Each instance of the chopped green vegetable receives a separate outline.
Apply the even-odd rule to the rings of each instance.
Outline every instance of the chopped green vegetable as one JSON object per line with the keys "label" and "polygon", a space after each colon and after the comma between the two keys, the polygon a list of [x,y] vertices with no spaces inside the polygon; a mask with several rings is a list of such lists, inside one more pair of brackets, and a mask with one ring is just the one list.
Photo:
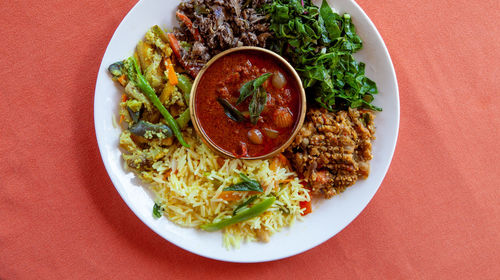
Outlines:
{"label": "chopped green vegetable", "polygon": [[184,100],[188,107],[176,120],[176,121],[181,129],[186,128],[190,120],[190,111],[189,106],[190,98],[190,94],[192,87],[192,83],[191,79],[186,76],[181,74],[182,75],[178,75],[178,82],[177,86],[181,91],[183,94]]}
{"label": "chopped green vegetable", "polygon": [[141,73],[141,69],[139,67],[135,58],[130,56],[124,63],[128,78],[130,82],[135,83],[148,98],[155,106],[163,116],[170,127],[172,129],[173,133],[182,145],[186,147],[190,147],[183,138],[180,128],[175,120],[168,111],[163,105],[156,94],[155,90],[151,87],[147,81]]}
{"label": "chopped green vegetable", "polygon": [[241,204],[237,206],[233,212],[233,216],[242,211],[249,208],[247,206],[251,204],[252,202],[256,200],[258,196],[257,197],[256,195],[251,197]]}
{"label": "chopped green vegetable", "polygon": [[186,104],[189,104],[190,100],[190,95],[193,83],[192,85],[192,83],[191,79],[186,76],[182,74],[178,75],[178,83],[177,85],[183,94],[184,100]]}
{"label": "chopped green vegetable", "polygon": [[218,97],[217,100],[219,103],[224,109],[225,114],[232,120],[236,122],[241,122],[245,120],[245,118],[243,114],[234,106],[228,101],[225,99]]}
{"label": "chopped green vegetable", "polygon": [[362,42],[356,31],[349,14],[340,15],[332,11],[326,0],[323,0],[321,7],[317,7],[309,0],[304,0],[302,5],[300,0],[276,0],[266,6],[266,10],[271,16],[270,30],[274,32],[271,49],[289,60],[298,72],[308,95],[315,99],[319,105],[331,111],[340,109],[362,107],[374,110],[381,111],[382,109],[372,104],[374,94],[378,93],[376,84],[365,75],[365,63],[357,62],[352,55],[362,48]]}
{"label": "chopped green vegetable", "polygon": [[177,123],[180,128],[182,129],[186,128],[190,120],[190,112],[189,108],[182,112],[176,120]]}
{"label": "chopped green vegetable", "polygon": [[263,192],[261,185],[258,181],[248,178],[245,174],[241,173],[240,172],[240,177],[243,181],[239,183],[230,186],[223,189],[225,191],[254,191]]}
{"label": "chopped green vegetable", "polygon": [[200,228],[206,231],[210,232],[219,230],[224,228],[230,225],[245,221],[258,216],[266,211],[273,204],[276,199],[274,196],[271,196],[249,208],[241,211],[232,217],[230,218],[224,219],[219,222],[201,225]]}
{"label": "chopped green vegetable", "polygon": [[151,29],[163,42],[167,43],[168,41],[168,39],[164,31],[157,25],[156,25],[151,28]]}
{"label": "chopped green vegetable", "polygon": [[157,218],[161,218],[163,210],[161,206],[159,204],[155,203],[153,207],[153,211],[152,212],[154,217]]}

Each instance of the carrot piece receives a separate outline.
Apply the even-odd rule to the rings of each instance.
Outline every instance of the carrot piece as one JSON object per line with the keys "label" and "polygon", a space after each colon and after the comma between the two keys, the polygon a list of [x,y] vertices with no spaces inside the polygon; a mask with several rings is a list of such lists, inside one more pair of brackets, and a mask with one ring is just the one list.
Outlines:
{"label": "carrot piece", "polygon": [[287,158],[282,154],[278,154],[278,155],[271,159],[270,168],[271,170],[276,171],[278,167],[290,167],[290,164]]}
{"label": "carrot piece", "polygon": [[237,200],[241,198],[242,197],[238,195],[233,191],[223,191],[219,196],[219,198],[223,199],[227,201],[232,201]]}
{"label": "carrot piece", "polygon": [[176,15],[187,27],[193,36],[196,41],[201,41],[201,37],[199,31],[198,33],[198,29],[193,27],[193,24],[191,20],[185,15],[178,11],[177,10]]}
{"label": "carrot piece", "polygon": [[117,80],[124,88],[126,85],[126,75],[124,74],[122,75],[118,78],[117,79]]}
{"label": "carrot piece", "polygon": [[127,95],[126,94],[122,94],[121,98],[121,102],[126,102],[127,100]]}
{"label": "carrot piece", "polygon": [[119,123],[120,125],[123,121],[125,117],[123,116],[125,115],[120,115],[120,118]]}
{"label": "carrot piece", "polygon": [[170,59],[168,57],[166,60],[167,67],[168,81],[168,82],[173,85],[177,85],[178,83],[178,79],[176,74],[172,63]]}
{"label": "carrot piece", "polygon": [[294,180],[295,179],[288,178],[290,179],[285,179],[280,181],[280,183],[285,183],[285,184],[290,182]]}
{"label": "carrot piece", "polygon": [[[236,191],[222,191],[220,195],[219,194],[219,198],[223,199],[227,201],[233,201],[241,199],[241,196],[237,194],[239,193]],[[251,195],[259,194],[261,192],[253,191],[249,191],[248,194]]]}
{"label": "carrot piece", "polygon": [[273,171],[276,171],[279,166],[278,162],[277,157],[275,157],[271,159],[269,168]]}
{"label": "carrot piece", "polygon": [[173,33],[168,33],[167,35],[170,45],[171,46],[174,53],[178,60],[181,61],[182,59],[180,50],[181,50],[180,44]]}
{"label": "carrot piece", "polygon": [[280,153],[278,156],[279,161],[283,167],[287,167],[286,166],[290,167],[290,164],[288,160],[284,155]]}
{"label": "carrot piece", "polygon": [[221,157],[217,157],[216,162],[217,160],[218,167],[220,168],[224,165],[225,161],[225,159]]}
{"label": "carrot piece", "polygon": [[165,180],[169,180],[168,179],[172,171],[171,169],[170,169],[166,171],[163,177]]}
{"label": "carrot piece", "polygon": [[312,208],[311,203],[310,201],[301,201],[300,200],[299,205],[301,209],[305,208],[305,209],[301,215],[304,216],[312,212]]}

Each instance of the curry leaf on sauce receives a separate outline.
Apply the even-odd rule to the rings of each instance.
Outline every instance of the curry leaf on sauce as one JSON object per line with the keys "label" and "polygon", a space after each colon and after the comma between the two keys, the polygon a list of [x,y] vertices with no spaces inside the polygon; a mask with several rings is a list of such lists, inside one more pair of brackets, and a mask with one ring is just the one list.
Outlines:
{"label": "curry leaf on sauce", "polygon": [[244,84],[240,89],[240,95],[236,103],[236,106],[240,104],[250,96],[256,92],[262,85],[271,75],[271,73],[265,73],[259,77]]}
{"label": "curry leaf on sauce", "polygon": [[252,95],[253,91],[253,82],[254,82],[253,80],[244,84],[240,89],[240,95],[236,103],[236,105],[238,105],[242,103],[245,99]]}
{"label": "curry leaf on sauce", "polygon": [[253,95],[252,99],[249,105],[250,120],[252,124],[256,124],[258,120],[260,115],[264,108],[267,102],[267,93],[263,87],[259,87]]}
{"label": "curry leaf on sauce", "polygon": [[225,114],[232,120],[236,122],[241,122],[245,120],[245,118],[243,114],[227,100],[219,97],[217,100],[219,103],[224,109]]}

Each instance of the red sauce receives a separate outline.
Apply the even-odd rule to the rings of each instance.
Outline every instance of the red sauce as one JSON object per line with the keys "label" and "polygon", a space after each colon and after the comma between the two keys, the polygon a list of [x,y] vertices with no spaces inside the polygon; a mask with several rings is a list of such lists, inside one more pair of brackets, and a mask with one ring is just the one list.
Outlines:
{"label": "red sauce", "polygon": [[[253,157],[268,154],[287,141],[297,123],[300,109],[300,103],[299,99],[300,93],[299,86],[289,71],[283,67],[279,60],[268,54],[248,50],[234,52],[220,58],[209,67],[202,77],[198,85],[195,100],[196,112],[201,128],[212,142],[222,149],[240,157]],[[225,113],[224,108],[218,103],[217,98],[224,98],[234,106],[240,94],[240,87],[247,82],[253,80],[266,73],[278,73],[283,74],[287,82],[285,86],[279,89],[273,86],[272,80],[273,76],[269,77],[263,85],[268,94],[266,105],[258,121],[254,126],[249,119],[241,122],[232,121]],[[253,129],[258,129],[262,134],[262,144],[256,144],[249,140],[248,132]],[[251,96],[242,103],[235,107],[247,117],[248,111]],[[270,133],[267,129],[277,131],[278,135]],[[286,124],[283,126],[283,117]]]}

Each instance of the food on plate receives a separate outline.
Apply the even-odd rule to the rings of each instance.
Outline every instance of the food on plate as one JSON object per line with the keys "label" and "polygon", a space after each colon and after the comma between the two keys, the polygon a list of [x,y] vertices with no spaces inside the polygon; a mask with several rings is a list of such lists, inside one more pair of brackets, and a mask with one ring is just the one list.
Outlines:
{"label": "food on plate", "polygon": [[[311,196],[330,198],[369,175],[372,143],[375,138],[374,112],[382,109],[373,104],[374,97],[378,92],[376,84],[365,75],[365,65],[355,60],[353,54],[362,48],[362,41],[356,33],[350,15],[334,13],[325,0],[319,8],[307,0],[184,0],[175,14],[181,26],[168,34],[158,26],[152,27],[138,43],[133,56],[108,66],[111,77],[124,88],[119,110],[122,132],[119,140],[125,165],[149,185],[156,198],[151,214],[158,218],[164,216],[178,225],[197,228],[209,232],[222,230],[225,247],[238,247],[242,241],[269,241],[272,235],[312,212]],[[273,56],[259,55],[250,50],[230,52],[200,72],[214,55],[237,46],[256,46],[265,47],[283,56],[300,75],[302,85],[293,78],[290,70],[281,66]],[[246,160],[244,158],[268,154],[290,138],[295,128],[300,131],[286,151],[267,160]],[[205,144],[198,134],[198,123],[205,136],[222,150],[230,152],[236,159],[225,158]],[[298,114],[304,107],[297,97],[306,89],[308,101],[306,122],[300,127],[304,115]],[[199,82],[192,97],[193,78],[199,76]]]}
{"label": "food on plate", "polygon": [[[132,170],[143,180],[149,183],[149,188],[154,192],[156,201],[151,212],[156,217],[166,216],[170,221],[182,226],[198,228],[207,231],[223,230],[225,247],[238,247],[242,241],[269,241],[271,235],[292,224],[304,214],[307,209],[303,204],[310,201],[309,191],[304,187],[296,173],[292,171],[289,163],[281,154],[269,160],[249,161],[222,158],[204,145],[190,124],[189,103],[192,81],[176,58],[169,42],[168,34],[155,25],[146,34],[143,40],[139,41],[133,55],[127,59],[111,64],[108,69],[113,79],[124,87],[120,105],[120,123],[123,128],[119,141],[126,168]],[[265,137],[253,131],[249,137],[258,143],[258,137]],[[253,79],[255,74],[261,72],[252,72],[246,76]],[[259,91],[264,81],[254,85]],[[277,67],[268,67],[269,70],[278,71]],[[264,86],[271,91],[272,84]],[[250,96],[257,89],[251,88]],[[242,104],[248,104],[248,100],[242,100]],[[270,73],[265,80],[271,79]],[[227,87],[232,83],[227,80]],[[242,68],[247,70],[252,67]]]}
{"label": "food on plate", "polygon": [[277,149],[289,139],[298,123],[301,106],[301,98],[300,85],[283,63],[268,53],[251,49],[242,49],[224,54],[212,63],[201,75],[199,81],[194,99],[195,111],[200,128],[210,141],[221,149],[238,158],[263,156]]}
{"label": "food on plate", "polygon": [[267,39],[272,35],[268,32],[269,23],[268,18],[263,12],[263,5],[270,1],[262,0],[251,0],[247,1],[235,0],[190,0],[181,2],[176,13],[180,26],[172,36],[175,36],[177,40],[182,42],[179,49],[180,59],[192,70],[193,78],[205,63],[213,56],[223,51],[234,47],[247,46],[252,46],[265,47]]}
{"label": "food on plate", "polygon": [[318,105],[331,111],[350,108],[366,108],[378,111],[382,110],[371,103],[378,91],[375,83],[364,75],[365,64],[354,59],[353,54],[362,48],[361,38],[357,35],[350,14],[341,15],[334,13],[325,0],[319,8],[307,0],[303,1],[293,0],[275,0],[265,8],[267,12],[271,17],[271,23],[269,29],[273,35],[270,41],[270,49],[287,58],[298,72],[302,79],[306,91]]}
{"label": "food on plate", "polygon": [[350,108],[346,111],[330,112],[322,108],[309,110],[304,124],[292,144],[288,147],[286,154],[296,171],[308,181],[313,193],[329,198],[343,191],[348,187],[352,185],[359,179],[365,179],[369,174],[369,162],[372,158],[371,149],[375,131],[374,122],[374,114],[368,110],[357,110]]}

